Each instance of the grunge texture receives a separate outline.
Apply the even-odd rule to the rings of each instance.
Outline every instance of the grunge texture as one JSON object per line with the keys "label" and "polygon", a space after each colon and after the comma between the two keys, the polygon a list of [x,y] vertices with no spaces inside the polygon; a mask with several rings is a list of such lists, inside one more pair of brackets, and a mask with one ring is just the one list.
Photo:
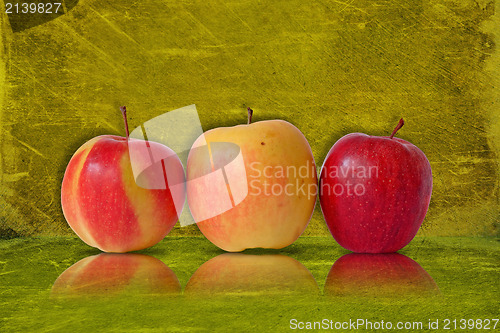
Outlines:
{"label": "grunge texture", "polygon": [[[118,106],[127,105],[131,129],[167,111],[196,103],[204,130],[245,123],[247,105],[254,109],[254,120],[283,119],[295,124],[310,142],[317,164],[321,166],[329,148],[342,136],[353,131],[376,135],[388,135],[402,116],[407,124],[397,134],[421,148],[431,162],[434,179],[434,190],[429,212],[420,231],[421,235],[498,235],[500,215],[499,204],[500,105],[498,87],[500,64],[495,44],[498,39],[500,24],[494,2],[486,0],[350,1],[173,1],[149,0],[139,1],[65,1],[66,14],[44,18],[39,16],[14,17],[1,13],[0,82],[0,237],[38,235],[70,235],[71,231],[64,219],[60,204],[60,187],[65,168],[75,150],[92,137],[103,134],[125,135]],[[305,234],[326,236],[327,230],[318,206]],[[174,229],[174,235],[198,234],[196,226]]]}

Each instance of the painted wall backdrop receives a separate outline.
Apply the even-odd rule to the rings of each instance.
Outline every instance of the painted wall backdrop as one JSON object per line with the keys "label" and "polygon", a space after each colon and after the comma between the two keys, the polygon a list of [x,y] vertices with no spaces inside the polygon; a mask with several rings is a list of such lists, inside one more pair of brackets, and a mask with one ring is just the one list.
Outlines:
{"label": "painted wall backdrop", "polygon": [[[204,129],[245,123],[247,105],[255,109],[254,121],[280,118],[295,124],[310,142],[317,164],[321,165],[331,146],[342,136],[351,132],[388,136],[401,116],[407,123],[397,135],[415,144],[423,150],[430,161],[434,176],[434,191],[429,211],[419,235],[498,235],[500,216],[499,190],[500,118],[499,80],[500,64],[497,47],[500,23],[498,5],[489,0],[445,0],[389,1],[385,0],[307,1],[192,1],[148,0],[140,1],[62,1],[65,14],[46,16],[25,16],[1,14],[0,81],[0,238],[33,235],[72,235],[60,207],[60,187],[65,168],[75,150],[90,138],[103,134],[125,135],[118,106],[127,105],[131,129],[170,110],[195,103]],[[329,235],[318,204],[305,235]],[[180,236],[198,234],[196,226],[178,227],[172,233]]]}

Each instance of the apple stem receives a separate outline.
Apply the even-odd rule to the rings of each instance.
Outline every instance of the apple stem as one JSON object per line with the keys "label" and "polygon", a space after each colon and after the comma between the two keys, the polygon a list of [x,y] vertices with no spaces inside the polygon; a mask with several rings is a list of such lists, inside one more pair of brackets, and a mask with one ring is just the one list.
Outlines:
{"label": "apple stem", "polygon": [[122,117],[123,115],[124,122],[126,133],[127,141],[129,138],[129,130],[127,118],[126,113],[126,106],[122,106],[121,105],[120,110],[122,113]]}
{"label": "apple stem", "polygon": [[247,124],[251,124],[252,119],[253,111],[250,107],[247,107],[248,115],[248,119]]}
{"label": "apple stem", "polygon": [[390,136],[390,139],[393,139],[394,136],[399,129],[403,127],[404,123],[404,121],[402,117],[399,121],[398,125],[395,128]]}

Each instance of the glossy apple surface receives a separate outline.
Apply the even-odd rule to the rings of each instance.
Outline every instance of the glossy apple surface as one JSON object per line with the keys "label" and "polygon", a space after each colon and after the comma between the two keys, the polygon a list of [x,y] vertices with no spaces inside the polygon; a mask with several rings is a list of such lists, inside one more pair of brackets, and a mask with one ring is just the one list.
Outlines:
{"label": "glossy apple surface", "polygon": [[151,256],[139,254],[115,254],[101,253],[101,254],[85,258],[77,262],[62,273],[55,282],[51,290],[51,297],[56,298],[106,297],[113,297],[121,295],[152,295],[179,294],[181,290],[180,284],[174,272],[161,261]]}
{"label": "glossy apple surface", "polygon": [[254,295],[259,294],[268,295],[273,294],[277,295],[286,294],[317,294],[319,290],[315,279],[305,266],[293,258],[283,255],[250,255],[238,253],[225,253],[207,261],[196,271],[187,283],[184,294],[192,296],[244,295]]}
{"label": "glossy apple surface", "polygon": [[436,295],[440,293],[437,285],[430,275],[416,262],[410,258],[399,253],[377,254],[366,254],[350,253],[339,258],[332,267],[327,277],[324,289],[324,294],[328,296],[364,296],[385,297],[422,296]]}
{"label": "glossy apple surface", "polygon": [[[154,142],[147,142],[147,149],[144,141],[136,140],[128,140],[124,137],[104,135],[92,139],[80,147],[71,158],[64,175],[61,191],[61,198],[63,213],[69,225],[84,242],[105,252],[127,252],[143,249],[154,245],[163,239],[174,226],[180,213],[173,202],[184,203],[185,192],[182,188],[174,192],[170,191],[170,184],[184,184],[184,173],[181,162],[172,150],[165,146]],[[133,173],[130,155],[131,151],[134,155],[136,166],[143,171],[136,178]],[[162,157],[156,164],[151,162],[149,153]]]}
{"label": "glossy apple surface", "polygon": [[[316,169],[311,149],[303,134],[293,124],[280,120],[270,120],[232,127],[212,129],[206,132],[196,140],[188,156],[187,169],[187,194],[190,210],[200,230],[213,244],[227,251],[235,252],[250,248],[282,248],[291,244],[302,234],[310,219],[315,205],[317,189],[317,180]],[[222,180],[219,184],[215,176],[219,171]]]}
{"label": "glossy apple surface", "polygon": [[[321,208],[330,232],[339,244],[350,251],[361,253],[384,253],[395,252],[407,245],[415,236],[425,217],[430,201],[432,189],[432,175],[430,163],[423,152],[413,144],[393,136],[398,127],[390,137],[380,137],[357,133],[348,134],[336,142],[329,152],[323,165],[320,177],[319,190]],[[399,126],[403,124],[402,119]]]}

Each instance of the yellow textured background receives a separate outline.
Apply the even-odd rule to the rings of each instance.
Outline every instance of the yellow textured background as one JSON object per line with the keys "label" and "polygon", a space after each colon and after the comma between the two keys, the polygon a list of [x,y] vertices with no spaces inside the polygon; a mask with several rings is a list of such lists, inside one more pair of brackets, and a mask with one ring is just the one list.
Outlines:
{"label": "yellow textured background", "polygon": [[[118,106],[128,105],[131,129],[169,110],[196,103],[204,130],[243,123],[246,119],[245,106],[255,109],[255,121],[278,118],[290,121],[302,131],[311,144],[317,164],[321,165],[330,147],[342,136],[353,131],[386,136],[403,116],[407,123],[398,135],[420,147],[431,161],[434,177],[434,190],[429,212],[421,230],[422,235],[498,235],[500,215],[499,202],[500,107],[498,86],[500,63],[494,40],[499,36],[500,19],[493,0],[388,1],[384,0],[310,1],[91,1],[80,1],[66,14],[42,24],[14,33],[5,12],[1,14],[0,113],[0,236],[72,234],[62,215],[60,204],[60,186],[66,165],[74,151],[88,139],[101,134],[124,134]],[[307,231],[307,235],[324,235],[328,233],[318,206]],[[176,227],[174,234],[195,234],[198,230],[192,226],[187,228]]]}

